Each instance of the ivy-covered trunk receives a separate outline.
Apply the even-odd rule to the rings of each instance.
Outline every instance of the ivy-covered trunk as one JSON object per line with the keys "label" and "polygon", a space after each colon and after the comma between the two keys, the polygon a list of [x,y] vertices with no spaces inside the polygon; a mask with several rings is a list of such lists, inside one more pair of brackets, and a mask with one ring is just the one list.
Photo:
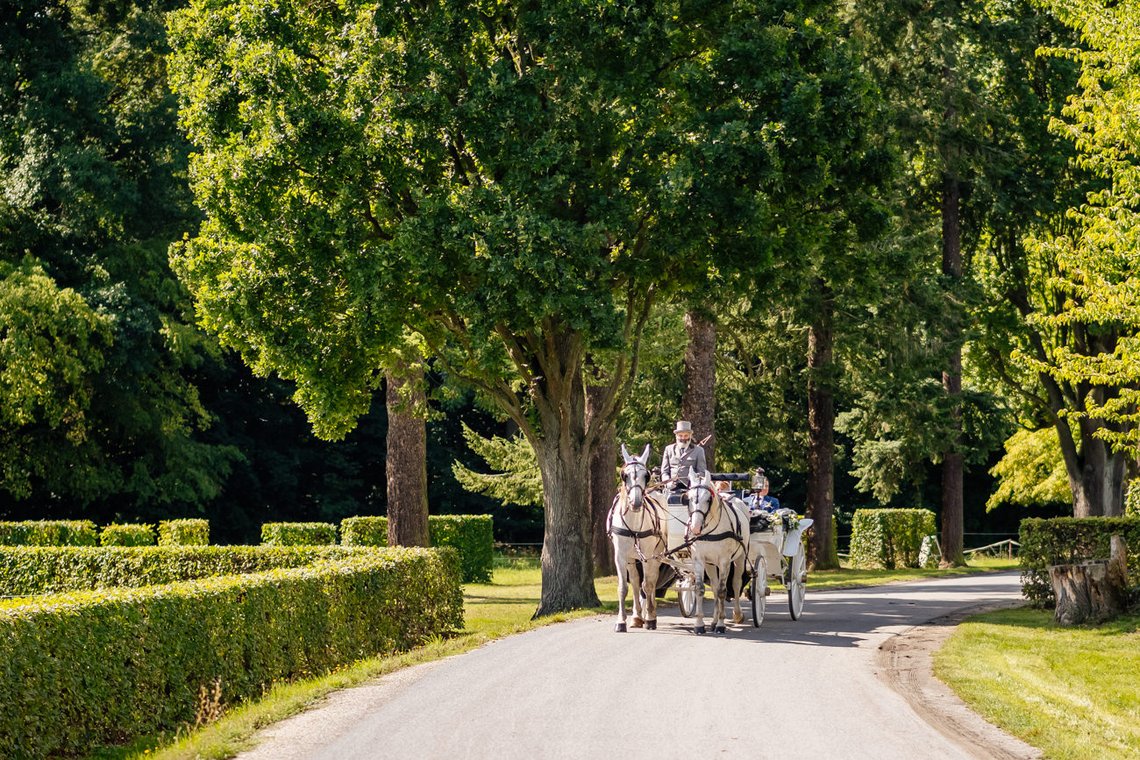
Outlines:
{"label": "ivy-covered trunk", "polygon": [[682,402],[682,416],[692,422],[695,441],[711,436],[703,446],[709,470],[715,470],[715,368],[716,324],[707,314],[691,309],[685,316],[685,325],[688,338],[684,359],[684,375],[685,387]]}
{"label": "ivy-covered trunk", "polygon": [[834,394],[831,383],[833,372],[833,303],[824,284],[820,283],[824,297],[808,335],[808,429],[809,435],[807,489],[807,513],[814,521],[809,547],[809,562],[814,569],[837,569],[839,564],[833,528],[834,500],[834,464],[833,460],[835,415]]}
{"label": "ivy-covered trunk", "polygon": [[390,372],[386,377],[386,401],[388,417],[386,466],[387,488],[388,544],[392,546],[425,546],[429,545],[426,461],[426,427],[424,418],[418,413],[426,403],[422,369],[398,376]]}

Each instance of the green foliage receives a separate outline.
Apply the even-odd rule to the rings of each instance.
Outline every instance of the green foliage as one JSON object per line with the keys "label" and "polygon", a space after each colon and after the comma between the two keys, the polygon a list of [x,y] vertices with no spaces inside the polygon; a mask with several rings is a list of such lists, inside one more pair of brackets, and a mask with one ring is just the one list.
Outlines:
{"label": "green foliage", "polygon": [[33,478],[44,478],[54,461],[37,448],[35,431],[41,427],[57,431],[72,445],[79,445],[89,436],[92,377],[104,367],[105,352],[111,344],[111,318],[96,312],[80,295],[70,288],[61,288],[40,266],[27,263],[13,270],[0,259],[0,489],[22,498],[31,494]]}
{"label": "green foliage", "polygon": [[986,505],[988,511],[1007,503],[1022,506],[1033,506],[1057,503],[1070,503],[1072,498],[1067,472],[1062,455],[1056,427],[1049,427],[1036,430],[1019,430],[1005,442],[1005,456],[989,471],[998,479],[998,487],[990,496]]}
{"label": "green foliage", "polygon": [[[491,515],[432,515],[428,517],[429,529],[429,539],[432,546],[448,546],[456,548],[460,554],[463,582],[489,582],[493,568],[493,521]],[[341,543],[346,546],[387,546],[387,518],[378,516],[345,518],[341,524]]]}
{"label": "green foliage", "polygon": [[100,548],[76,547],[16,547],[0,550],[0,595],[31,595],[106,588],[148,586],[215,576],[254,573],[272,569],[305,565],[320,560],[350,558],[368,549],[331,546],[272,547],[256,546],[157,546],[135,547],[115,546]]}
{"label": "green foliage", "polygon": [[1082,47],[1054,52],[1076,60],[1081,66],[1080,89],[1066,104],[1062,118],[1053,120],[1053,128],[1073,142],[1078,152],[1077,163],[1104,182],[1070,213],[1078,229],[1042,236],[1036,243],[1057,261],[1057,274],[1049,283],[1051,294],[1062,307],[1045,318],[1047,325],[1076,336],[1035,366],[1060,382],[1084,388],[1088,408],[1080,411],[1101,422],[1094,434],[1115,445],[1140,454],[1140,292],[1140,213],[1136,200],[1140,190],[1140,144],[1136,114],[1140,111],[1140,53],[1135,42],[1140,32],[1140,8],[1134,0],[1120,3],[1102,2],[1077,3],[1057,0],[1045,3],[1081,35]]}
{"label": "green foliage", "polygon": [[0,507],[14,500],[25,515],[61,501],[83,505],[115,503],[106,513],[145,510],[159,504],[199,505],[217,496],[239,453],[226,443],[204,440],[211,416],[202,405],[192,372],[217,356],[216,344],[190,325],[189,297],[169,269],[165,249],[197,224],[184,174],[188,145],[174,129],[174,102],[165,85],[163,13],[172,5],[168,0],[138,0],[109,4],[49,0],[35,5],[17,4],[6,7],[0,39],[0,253]]}
{"label": "green foliage", "polygon": [[505,438],[494,436],[485,438],[463,424],[463,436],[471,450],[485,461],[492,473],[478,473],[457,462],[452,463],[452,471],[457,481],[467,490],[493,498],[505,504],[513,504],[521,506],[537,506],[543,503],[542,480],[534,450],[522,435]]}
{"label": "green foliage", "polygon": [[1126,490],[1125,503],[1125,516],[1136,518],[1140,518],[1140,479],[1134,479],[1129,482]]}
{"label": "green foliage", "polygon": [[158,525],[158,546],[203,546],[209,544],[210,526],[208,520],[195,518],[160,521]]}
{"label": "green foliage", "polygon": [[463,624],[457,556],[450,550],[386,549],[304,567],[133,589],[115,589],[45,597],[0,605],[0,657],[8,673],[0,685],[0,697],[7,706],[0,718],[0,754],[9,757],[37,757],[76,754],[95,746],[160,731],[172,731],[195,719],[201,690],[220,690],[220,702],[226,706],[259,696],[275,681],[323,673],[366,657],[410,648]]}
{"label": "green foliage", "polygon": [[854,514],[850,550],[851,564],[856,567],[878,567],[892,569],[898,566],[909,567],[919,567],[919,556],[924,537],[937,533],[935,516],[933,512],[923,509],[857,509]]}
{"label": "green foliage", "polygon": [[1140,518],[1131,517],[1123,518],[1096,517],[1092,518],[1057,518],[1049,519],[1029,518],[1021,521],[1019,537],[1023,595],[1033,603],[1040,606],[1052,606],[1055,602],[1048,567],[1057,564],[1070,564],[1093,559],[1108,559],[1110,550],[1110,537],[1115,534],[1122,535],[1127,545],[1129,579],[1135,585],[1140,575]]}
{"label": "green foliage", "polygon": [[103,528],[100,534],[100,546],[125,546],[129,547],[142,546],[154,546],[157,538],[154,526],[147,524],[109,524]]}
{"label": "green foliage", "polygon": [[336,525],[329,523],[282,523],[266,523],[262,525],[261,537],[263,545],[282,546],[330,545],[337,543],[337,530]]}
{"label": "green foliage", "polygon": [[49,521],[0,522],[0,545],[21,546],[97,546],[98,536],[95,523],[87,520]]}

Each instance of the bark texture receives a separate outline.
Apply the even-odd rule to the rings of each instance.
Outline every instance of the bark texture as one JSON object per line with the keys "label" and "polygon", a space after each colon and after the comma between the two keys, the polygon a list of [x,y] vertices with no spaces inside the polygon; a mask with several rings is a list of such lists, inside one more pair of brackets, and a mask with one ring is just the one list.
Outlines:
{"label": "bark texture", "polygon": [[388,374],[386,378],[386,402],[388,415],[386,469],[387,489],[388,541],[389,546],[425,546],[429,545],[426,461],[426,427],[424,419],[419,412],[426,403],[422,371],[415,371],[399,376]]}
{"label": "bark texture", "polygon": [[833,302],[824,283],[818,283],[825,295],[808,335],[808,426],[809,434],[807,488],[807,514],[814,520],[809,546],[809,563],[813,569],[836,569],[839,564],[833,529],[834,499],[834,429],[835,415],[834,394],[830,380],[833,375]]}
{"label": "bark texture", "polygon": [[692,422],[694,440],[699,441],[707,436],[712,436],[703,446],[710,471],[715,471],[715,449],[716,445],[715,428],[715,368],[716,326],[714,321],[705,314],[690,309],[685,316],[685,324],[688,339],[684,359],[684,375],[685,387],[682,402],[682,417]]}
{"label": "bark texture", "polygon": [[[592,546],[595,576],[612,575],[616,573],[613,546],[607,532],[606,520],[617,488],[616,464],[618,460],[618,448],[613,425],[601,431],[590,460],[590,498],[592,530]],[[593,386],[587,389],[587,418],[592,419],[605,389]]]}
{"label": "bark texture", "polygon": [[[941,507],[941,543],[944,565],[959,566],[965,564],[963,550],[963,457],[959,450],[961,434],[960,425],[961,367],[960,331],[956,326],[947,337],[948,342],[956,347],[943,374],[943,385],[951,404],[954,431],[943,453]],[[942,271],[954,288],[963,275],[960,224],[960,181],[948,173],[943,180],[941,205],[942,219]]]}

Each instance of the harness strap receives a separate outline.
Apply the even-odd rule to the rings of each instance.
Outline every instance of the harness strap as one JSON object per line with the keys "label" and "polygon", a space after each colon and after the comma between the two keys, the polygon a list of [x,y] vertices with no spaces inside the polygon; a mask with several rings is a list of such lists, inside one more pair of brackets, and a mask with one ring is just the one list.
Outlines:
{"label": "harness strap", "polygon": [[614,535],[638,539],[645,538],[652,536],[656,536],[660,537],[660,532],[656,530],[650,529],[639,531],[633,531],[623,527],[611,527],[610,532]]}

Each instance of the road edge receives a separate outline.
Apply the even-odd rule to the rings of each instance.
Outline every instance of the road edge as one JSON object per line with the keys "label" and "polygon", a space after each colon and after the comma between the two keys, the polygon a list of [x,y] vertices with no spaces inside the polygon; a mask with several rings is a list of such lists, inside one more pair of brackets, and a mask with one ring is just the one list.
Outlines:
{"label": "road edge", "polygon": [[876,654],[879,677],[906,700],[913,710],[926,722],[973,757],[989,760],[1041,760],[1043,752],[990,723],[968,707],[952,690],[933,676],[933,655],[965,618],[985,612],[1022,606],[1022,599],[981,605],[963,609],[893,635],[880,645]]}

